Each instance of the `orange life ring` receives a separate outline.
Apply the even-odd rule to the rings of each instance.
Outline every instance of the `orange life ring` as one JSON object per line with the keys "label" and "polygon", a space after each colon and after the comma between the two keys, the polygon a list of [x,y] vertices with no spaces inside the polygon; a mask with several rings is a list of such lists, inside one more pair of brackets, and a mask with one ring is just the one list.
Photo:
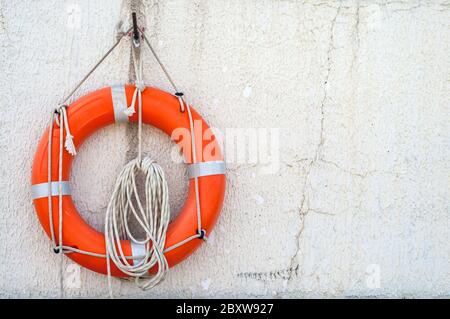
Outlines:
{"label": "orange life ring", "polygon": [[[225,175],[223,157],[215,137],[210,135],[208,140],[196,138],[197,164],[192,164],[191,158],[184,153],[190,176],[189,191],[187,201],[178,216],[169,226],[164,247],[170,247],[197,233],[197,221],[195,191],[193,176],[198,177],[199,199],[201,210],[202,227],[208,235],[211,231],[220,213],[224,197],[226,180]],[[131,102],[135,87],[127,85],[104,88],[84,96],[67,107],[68,119],[75,146],[79,147],[85,139],[100,128],[118,121],[138,121],[137,113],[128,118],[123,111]],[[71,246],[81,250],[101,254],[106,252],[104,235],[94,229],[81,218],[70,196],[69,180],[72,156],[64,150],[63,155],[63,184],[61,188],[63,197],[63,242],[65,246]],[[190,129],[188,114],[180,111],[180,105],[177,97],[157,89],[148,87],[142,93],[143,108],[142,106],[143,123],[153,125],[169,135],[177,128]],[[39,220],[48,236],[51,237],[48,206],[49,187],[48,180],[48,139],[49,129],[47,129],[40,141],[35,156],[32,171],[32,197]],[[59,185],[58,181],[59,139],[59,127],[53,123],[52,162],[52,180],[51,191],[53,210],[53,225],[59,225],[58,211]],[[99,273],[107,274],[106,258],[72,252],[66,255],[80,265]],[[170,267],[174,266],[192,253],[203,242],[199,237],[165,253],[166,258]],[[130,241],[123,240],[122,245],[126,256],[140,255],[139,247],[134,247]],[[195,132],[196,137],[198,133],[202,136],[209,127],[199,114],[191,108],[192,120],[201,122],[201,132]],[[112,262],[111,275],[119,277],[126,277]],[[212,152],[213,159],[209,158],[205,161],[202,154],[207,150]],[[57,230],[55,233],[56,241],[59,242]],[[156,266],[150,270],[151,274],[156,271]]]}

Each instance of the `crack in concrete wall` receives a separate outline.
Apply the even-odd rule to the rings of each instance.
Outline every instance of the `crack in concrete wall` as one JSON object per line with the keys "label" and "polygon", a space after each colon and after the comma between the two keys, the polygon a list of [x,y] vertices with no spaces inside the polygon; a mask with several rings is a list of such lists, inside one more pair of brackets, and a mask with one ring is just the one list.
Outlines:
{"label": "crack in concrete wall", "polygon": [[[334,47],[334,35],[336,22],[341,10],[342,2],[341,2],[336,10],[336,13],[330,24],[330,28],[329,45],[327,53],[327,65],[324,82],[323,83],[323,97],[320,103],[320,130],[319,141],[316,146],[314,158],[309,163],[307,167],[302,190],[298,217],[300,225],[297,233],[295,237],[296,248],[296,252],[291,258],[289,264],[291,268],[295,268],[295,264],[299,261],[297,259],[300,252],[300,240],[304,230],[306,217],[311,210],[309,206],[307,191],[310,175],[313,168],[317,161],[321,161],[321,152],[325,141],[324,132],[325,110],[325,104],[327,101],[328,96],[327,89],[332,68],[332,51]],[[291,281],[291,276],[289,276],[287,281]]]}

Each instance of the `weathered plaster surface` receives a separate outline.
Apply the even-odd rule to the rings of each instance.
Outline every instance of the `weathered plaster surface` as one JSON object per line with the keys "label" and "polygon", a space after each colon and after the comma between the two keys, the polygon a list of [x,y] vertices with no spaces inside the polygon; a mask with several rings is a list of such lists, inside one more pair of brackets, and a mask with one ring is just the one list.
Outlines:
{"label": "weathered plaster surface", "polygon": [[[279,297],[450,296],[449,204],[450,200],[449,164],[450,2],[444,1],[146,1],[140,6],[138,1],[22,1],[0,0],[0,185],[0,297],[52,297],[61,295],[58,277],[60,259],[53,254],[34,213],[29,192],[30,171],[36,144],[52,109],[114,41],[119,20],[126,21],[131,4],[147,17],[140,22],[145,24],[152,42],[177,81],[208,121],[221,130],[231,127],[280,127],[280,169],[274,174],[261,174],[258,165],[229,165],[228,186],[223,212],[210,241],[185,262],[175,268],[158,288],[141,293],[132,283],[114,281],[115,294],[124,297],[215,297],[274,296]],[[116,176],[123,164],[135,155],[135,128],[124,126],[104,128],[83,146],[74,162],[72,181],[75,203],[92,226],[101,227],[105,207]],[[169,138],[151,128],[145,128],[145,151],[164,167],[169,178],[173,212],[182,207],[187,183],[184,166],[171,163]],[[76,96],[107,85],[129,80],[129,44],[123,44]],[[107,297],[106,278],[82,269],[80,287],[64,289],[65,297]],[[169,85],[149,55],[145,78],[149,84],[169,90]],[[69,259],[63,259],[63,269],[71,269]]]}

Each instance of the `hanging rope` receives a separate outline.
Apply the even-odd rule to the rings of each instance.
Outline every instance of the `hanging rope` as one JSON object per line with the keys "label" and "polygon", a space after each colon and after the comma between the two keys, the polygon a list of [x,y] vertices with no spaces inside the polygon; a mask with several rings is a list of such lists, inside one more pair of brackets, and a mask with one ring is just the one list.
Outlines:
{"label": "hanging rope", "polygon": [[[105,220],[105,236],[109,290],[112,298],[110,260],[115,264],[117,268],[129,276],[134,277],[138,286],[143,289],[151,288],[163,280],[169,267],[164,254],[164,248],[167,230],[170,219],[170,213],[168,187],[162,168],[148,157],[142,159],[142,92],[145,88],[142,79],[142,67],[141,50],[133,45],[133,53],[136,76],[136,87],[131,105],[125,112],[129,115],[134,113],[136,101],[138,102],[138,157],[125,165],[117,179],[114,190],[108,205]],[[137,244],[145,245],[146,255],[139,261],[134,260],[132,266],[126,258],[121,245],[121,239],[128,239]],[[145,234],[145,240],[135,239],[129,228],[130,212]],[[141,202],[136,183],[138,173],[143,173],[145,177],[145,205]],[[157,273],[152,276],[148,275],[149,270],[157,264]],[[140,281],[141,278],[147,279]]]}
{"label": "hanging rope", "polygon": [[[105,231],[106,255],[82,250],[63,244],[62,169],[63,152],[64,148],[72,156],[76,155],[76,150],[70,130],[66,108],[66,104],[73,95],[106,58],[118,45],[125,35],[130,33],[131,27],[127,32],[121,35],[116,42],[77,85],[64,100],[64,104],[52,112],[49,131],[48,146],[48,185],[49,189],[48,206],[50,231],[55,253],[62,255],[66,253],[78,253],[106,259],[107,265],[109,294],[112,298],[111,273],[111,262],[124,273],[135,278],[136,285],[145,290],[153,287],[163,280],[169,268],[167,261],[164,254],[185,244],[190,241],[198,238],[206,240],[206,232],[202,228],[199,196],[198,177],[194,179],[195,187],[197,222],[197,233],[171,246],[164,249],[167,229],[170,219],[170,213],[168,188],[164,173],[161,167],[149,158],[142,158],[142,93],[145,89],[143,78],[143,65],[141,55],[141,48],[133,47],[133,59],[136,77],[136,86],[130,106],[124,111],[129,117],[136,112],[136,102],[138,107],[138,157],[126,164],[117,178],[113,193],[108,204],[105,220]],[[54,122],[59,126],[59,149],[58,172],[59,189],[58,204],[58,243],[56,239],[53,220],[53,210],[51,190],[52,176],[52,145]],[[179,101],[181,113],[187,110],[192,141],[192,163],[196,163],[196,150],[194,128],[190,105],[184,101],[184,94],[179,92],[172,79],[146,37],[143,30],[139,29],[141,35],[171,84]],[[145,255],[139,256],[125,256],[121,244],[120,239],[127,239],[136,244],[145,245]],[[138,239],[131,232],[129,226],[129,219],[131,215],[135,218],[145,235],[145,239]],[[136,178],[139,173],[145,175],[145,206],[141,203],[136,182]],[[149,271],[154,265],[158,268],[157,273],[149,276]],[[62,271],[61,265],[61,289],[63,294]],[[66,135],[63,149],[64,129]],[[134,260],[132,265],[128,260]]]}

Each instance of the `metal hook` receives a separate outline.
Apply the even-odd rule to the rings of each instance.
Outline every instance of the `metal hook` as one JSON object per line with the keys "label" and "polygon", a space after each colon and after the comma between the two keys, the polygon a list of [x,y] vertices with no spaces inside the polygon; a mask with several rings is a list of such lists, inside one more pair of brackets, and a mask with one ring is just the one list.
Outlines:
{"label": "metal hook", "polygon": [[139,47],[140,43],[140,38],[139,31],[137,23],[137,19],[136,14],[135,12],[132,12],[133,34],[133,42],[135,46],[135,47]]}

